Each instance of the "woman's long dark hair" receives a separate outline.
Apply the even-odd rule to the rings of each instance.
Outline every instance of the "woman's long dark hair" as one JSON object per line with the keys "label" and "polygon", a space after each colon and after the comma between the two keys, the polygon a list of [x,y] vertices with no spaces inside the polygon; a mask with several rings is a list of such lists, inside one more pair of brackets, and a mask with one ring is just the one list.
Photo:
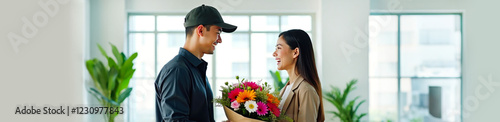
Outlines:
{"label": "woman's long dark hair", "polygon": [[320,99],[320,107],[318,113],[319,115],[317,119],[319,121],[324,121],[324,115],[321,85],[316,66],[315,61],[315,57],[312,42],[309,36],[305,31],[298,29],[293,29],[281,33],[280,32],[279,37],[283,37],[283,38],[292,50],[296,48],[299,48],[299,55],[296,63],[295,66],[297,72],[296,73],[301,76],[310,84],[314,87]]}

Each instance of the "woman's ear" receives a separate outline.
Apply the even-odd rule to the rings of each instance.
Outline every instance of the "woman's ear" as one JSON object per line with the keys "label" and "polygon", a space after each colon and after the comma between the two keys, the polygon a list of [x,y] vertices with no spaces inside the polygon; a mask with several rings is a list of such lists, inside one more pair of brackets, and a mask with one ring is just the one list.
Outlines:
{"label": "woman's ear", "polygon": [[197,28],[195,30],[197,35],[201,37],[202,35],[203,37],[203,32],[202,34],[203,28],[205,26],[202,25],[201,25],[197,26]]}
{"label": "woman's ear", "polygon": [[297,58],[299,56],[300,52],[299,48],[295,48],[293,54],[293,58]]}

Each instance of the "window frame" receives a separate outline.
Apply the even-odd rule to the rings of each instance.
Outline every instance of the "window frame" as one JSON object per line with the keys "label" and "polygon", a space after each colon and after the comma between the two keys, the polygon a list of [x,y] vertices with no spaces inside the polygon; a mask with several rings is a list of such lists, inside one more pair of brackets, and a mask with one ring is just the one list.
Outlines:
{"label": "window frame", "polygon": [[[463,97],[463,72],[465,71],[463,66],[463,50],[464,34],[463,27],[464,29],[463,22],[463,13],[461,12],[452,12],[448,13],[444,12],[429,13],[411,12],[370,12],[370,16],[375,15],[393,15],[397,16],[397,78],[397,87],[398,85],[397,92],[397,120],[401,122],[401,114],[402,110],[401,101],[401,79],[403,78],[418,79],[459,79],[460,81],[460,121],[463,121],[463,106],[464,102]],[[460,70],[459,77],[417,77],[419,76],[413,77],[402,77],[401,74],[401,16],[405,16],[406,15],[458,15],[460,20],[460,55]],[[367,76],[370,78],[395,78],[393,77]],[[370,84],[370,82],[367,83]]]}
{"label": "window frame", "polygon": [[[304,16],[311,16],[311,30],[305,32],[310,33],[312,44],[315,45],[316,43],[316,14],[308,12],[302,13],[297,13],[223,13],[222,16],[248,16],[249,21],[248,22],[248,31],[236,31],[231,33],[239,33],[248,34],[248,48],[249,52],[248,57],[249,66],[248,70],[250,78],[255,78],[252,75],[252,70],[251,65],[252,57],[251,34],[256,33],[280,33],[287,30],[282,30],[282,25],[281,20],[282,16],[291,16],[295,15]],[[184,16],[188,13],[178,13],[180,12],[172,13],[159,13],[137,12],[127,12],[126,25],[126,37],[125,48],[126,54],[130,54],[130,33],[150,33],[154,34],[154,43],[155,47],[154,52],[155,52],[154,56],[155,56],[154,62],[155,66],[154,69],[155,75],[153,79],[156,79],[158,72],[158,55],[157,57],[158,52],[157,48],[158,40],[158,34],[163,33],[185,33],[185,30],[179,31],[158,31],[158,16]],[[278,16],[278,31],[254,31],[251,29],[252,25],[252,16]],[[130,24],[130,16],[137,16],[139,15],[150,16],[154,16],[154,31],[131,31],[129,26]],[[208,77],[210,81],[212,89],[212,93],[217,93],[218,88],[216,83],[217,79],[223,79],[227,77],[217,77],[216,69],[216,57],[217,53],[213,53],[211,62],[212,64],[212,75]],[[125,120],[130,122],[130,114],[126,114]],[[130,99],[126,99],[126,107],[130,109],[130,104],[128,104]],[[215,98],[218,95],[214,95]]]}

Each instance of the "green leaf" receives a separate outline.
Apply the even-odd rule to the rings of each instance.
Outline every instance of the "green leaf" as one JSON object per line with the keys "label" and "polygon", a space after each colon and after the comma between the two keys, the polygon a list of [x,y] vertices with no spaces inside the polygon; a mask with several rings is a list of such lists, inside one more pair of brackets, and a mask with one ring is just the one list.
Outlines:
{"label": "green leaf", "polygon": [[[118,106],[130,95],[132,88],[128,88],[129,83],[135,71],[133,67],[133,60],[137,57],[137,53],[132,54],[129,58],[122,52],[119,52],[115,45],[110,43],[112,53],[115,58],[109,57],[104,49],[99,44],[97,45],[102,55],[106,57],[107,63],[104,63],[97,59],[92,59],[85,62],[86,67],[94,82],[95,87],[89,89],[88,92],[98,99],[104,106]],[[115,116],[118,114],[108,115],[111,116]]]}
{"label": "green leaf", "polygon": [[101,61],[100,61],[96,59],[97,60],[93,60],[97,63],[96,64],[94,68],[97,75],[97,79],[100,85],[100,88],[105,91],[107,90],[108,73],[108,71]]}
{"label": "green leaf", "polygon": [[97,75],[95,71],[95,64],[94,59],[90,59],[92,60],[87,60],[86,62],[86,66],[87,70],[89,73],[92,79],[94,84],[97,85],[98,85],[97,79]]}
{"label": "green leaf", "polygon": [[331,111],[330,113],[332,113],[336,116],[334,117],[338,117],[341,121],[342,119],[342,122],[348,122],[348,120],[341,114],[340,113]]}
{"label": "green leaf", "polygon": [[347,98],[347,96],[351,90],[352,86],[353,85],[358,81],[356,80],[351,80],[347,85],[346,89],[344,91],[343,97],[342,98],[344,99],[341,99],[342,103],[343,101],[344,103]]}
{"label": "green leaf", "polygon": [[352,112],[354,104],[355,104],[355,100],[352,100],[352,102],[351,100],[345,108],[346,110],[346,115],[351,118],[352,118],[355,113]]}
{"label": "green leaf", "polygon": [[354,110],[354,112],[356,112],[360,106],[362,104],[366,101],[364,100],[361,101],[361,102],[357,104]]}
{"label": "green leaf", "polygon": [[118,100],[118,104],[121,104],[130,94],[132,90],[132,88],[129,88],[125,89],[125,91],[119,95]]}
{"label": "green leaf", "polygon": [[121,53],[121,54],[123,58],[122,62],[123,61],[124,63],[127,59],[126,55],[122,52]]}
{"label": "green leaf", "polygon": [[111,67],[115,67],[119,68],[121,66],[118,66],[114,60],[110,57],[107,58],[108,64],[108,66]]}
{"label": "green leaf", "polygon": [[138,53],[135,53],[131,55],[124,63],[121,68],[120,74],[121,76],[125,76],[127,73],[128,72],[131,70],[132,70],[133,66],[133,61],[138,55]]}
{"label": "green leaf", "polygon": [[347,83],[346,84],[346,89],[345,89],[341,91],[339,88],[332,86],[331,85],[332,89],[330,92],[322,92],[325,93],[323,98],[334,105],[337,108],[338,112],[331,112],[329,113],[333,113],[335,117],[339,117],[341,121],[346,122],[356,122],[360,120],[360,118],[366,115],[366,113],[363,113],[359,116],[356,115],[356,111],[358,110],[359,106],[365,102],[363,99],[360,103],[356,104],[357,99],[361,98],[359,97],[361,96],[357,96],[352,100],[351,100],[346,103],[346,101],[348,97],[350,92],[356,89],[355,85],[357,81],[358,80],[354,79]]}
{"label": "green leaf", "polygon": [[108,56],[104,49],[98,44],[97,44],[99,49],[101,53],[101,54],[107,58],[108,58]]}
{"label": "green leaf", "polygon": [[110,89],[110,90],[115,88],[115,84],[117,84],[116,82],[118,75],[118,69],[117,71],[116,67],[111,67],[108,74],[109,75],[108,80],[108,87],[106,88]]}
{"label": "green leaf", "polygon": [[130,79],[131,79],[133,75],[132,75],[135,71],[135,70],[134,68],[131,72],[126,75],[124,76],[126,76],[125,79],[123,79],[120,83],[118,87],[118,91],[120,91],[128,87]]}
{"label": "green leaf", "polygon": [[285,85],[288,81],[288,77],[286,82],[283,82],[279,71],[272,72],[274,71],[270,70],[269,71],[269,72],[273,78],[274,82],[274,87],[275,91],[279,92],[279,90],[281,90]]}
{"label": "green leaf", "polygon": [[278,83],[282,83],[282,79],[279,71],[276,71],[275,74],[278,80],[276,80],[280,82]]}
{"label": "green leaf", "polygon": [[120,106],[119,105],[119,104],[114,101],[109,99],[101,93],[94,88],[90,88],[90,92],[89,90],[90,93],[95,95],[101,97],[101,99],[105,100],[105,101],[114,105]]}
{"label": "green leaf", "polygon": [[101,97],[96,94],[94,94],[91,90],[87,90],[90,94],[96,98],[99,102],[103,102],[101,98]]}
{"label": "green leaf", "polygon": [[115,45],[114,45],[110,43],[110,44],[112,47],[112,52],[116,59],[118,63],[118,65],[121,65],[119,66],[123,65],[124,61],[123,63],[123,58],[121,54],[119,52]]}
{"label": "green leaf", "polygon": [[364,113],[362,114],[358,117],[357,116],[357,120],[358,122],[362,119],[361,118],[368,114]]}

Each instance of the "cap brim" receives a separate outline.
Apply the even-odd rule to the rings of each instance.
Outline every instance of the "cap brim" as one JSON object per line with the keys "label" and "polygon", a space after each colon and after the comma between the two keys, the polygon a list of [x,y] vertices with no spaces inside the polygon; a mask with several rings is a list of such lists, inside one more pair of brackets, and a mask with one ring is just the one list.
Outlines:
{"label": "cap brim", "polygon": [[228,33],[234,32],[237,28],[238,27],[227,23],[220,23],[216,24],[213,25],[216,25],[222,28],[222,31]]}

